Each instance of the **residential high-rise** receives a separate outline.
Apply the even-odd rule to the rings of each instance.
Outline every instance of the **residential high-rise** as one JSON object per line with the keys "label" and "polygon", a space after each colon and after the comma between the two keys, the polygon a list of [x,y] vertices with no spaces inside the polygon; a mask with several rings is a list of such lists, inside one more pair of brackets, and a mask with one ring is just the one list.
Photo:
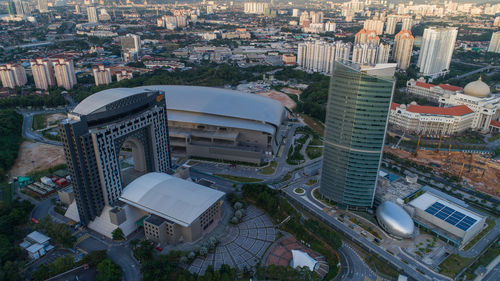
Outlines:
{"label": "residential high-rise", "polygon": [[141,174],[149,172],[167,172],[171,166],[166,105],[163,92],[159,91],[132,89],[108,89],[89,96],[77,105],[60,124],[59,128],[69,173],[71,176],[79,219],[82,225],[87,225],[102,213],[106,206],[111,207],[117,203],[127,182],[121,172],[119,153],[123,147],[131,148],[133,157],[135,172]]}
{"label": "residential high-rise", "polygon": [[398,63],[398,68],[404,70],[408,69],[410,62],[413,48],[414,38],[409,30],[401,30],[395,37],[394,43],[393,58]]}
{"label": "residential high-rise", "polygon": [[378,44],[380,43],[380,39],[379,37],[374,30],[367,30],[363,28],[355,35],[355,44],[369,43],[374,44]]}
{"label": "residential high-rise", "polygon": [[425,28],[422,40],[420,53],[417,64],[420,69],[420,72],[425,76],[430,76],[435,78],[448,73],[457,35],[457,28],[451,27],[444,28],[430,27],[432,28]]}
{"label": "residential high-rise", "polygon": [[386,25],[385,34],[390,35],[396,34],[395,33],[396,25],[398,21],[398,16],[394,15],[389,15],[391,16],[388,16]]}
{"label": "residential high-rise", "polygon": [[16,15],[21,16],[23,16],[27,13],[26,8],[27,8],[25,3],[21,0],[14,0],[15,9],[16,11]]}
{"label": "residential high-rise", "polygon": [[383,21],[379,20],[366,20],[364,23],[363,29],[367,30],[371,30],[375,31],[376,35],[380,35],[383,33],[384,23]]}
{"label": "residential high-rise", "polygon": [[488,49],[488,52],[499,53],[500,53],[500,31],[496,31],[498,32],[494,32],[492,35]]}
{"label": "residential high-rise", "polygon": [[320,186],[319,192],[327,199],[337,203],[341,207],[361,209],[372,208],[379,169],[383,151],[385,135],[395,82],[394,75],[396,64],[382,64],[374,66],[362,66],[343,61],[337,61],[334,65],[330,86],[327,106],[326,127],[324,141],[324,152]]}
{"label": "residential high-rise", "polygon": [[87,10],[88,22],[91,23],[98,23],[98,19],[96,7],[90,6],[92,7],[88,7]]}
{"label": "residential high-rise", "polygon": [[494,27],[499,27],[500,25],[500,16],[496,16],[498,17],[495,17],[493,24]]}
{"label": "residential high-rise", "polygon": [[324,26],[325,32],[335,32],[336,30],[336,23],[332,21],[327,21],[325,24],[325,28]]}
{"label": "residential high-rise", "polygon": [[25,85],[27,82],[27,78],[25,70],[21,65],[8,63],[0,66],[0,78],[2,82],[3,87],[9,88],[13,88],[12,89],[16,87]]}
{"label": "residential high-rise", "polygon": [[299,17],[300,15],[300,10],[296,8],[295,7],[292,11],[292,17]]}
{"label": "residential high-rise", "polygon": [[97,65],[93,67],[93,73],[96,87],[97,86],[110,84],[112,82],[111,71],[109,67],[105,67],[104,65]]}
{"label": "residential high-rise", "polygon": [[383,64],[388,63],[388,62],[390,55],[390,51],[391,49],[389,44],[380,43],[378,46],[376,64]]}
{"label": "residential high-rise", "polygon": [[14,2],[12,0],[8,0],[7,3],[7,7],[9,15],[12,16],[16,15],[16,8]]}
{"label": "residential high-rise", "polygon": [[311,11],[310,13],[311,23],[315,24],[316,23],[323,23],[324,13],[320,11],[318,12]]}
{"label": "residential high-rise", "polygon": [[41,13],[45,13],[48,12],[48,1],[46,0],[38,0],[38,9]]}
{"label": "residential high-rise", "polygon": [[336,52],[336,45],[333,43],[329,43],[322,41],[317,40],[313,42],[308,42],[299,44],[298,48],[297,61],[297,65],[305,69],[317,72],[331,73]]}
{"label": "residential high-rise", "polygon": [[375,64],[377,56],[377,45],[365,43],[361,44],[358,44],[353,46],[352,58],[352,62],[358,64],[371,64],[371,65]]}
{"label": "residential high-rise", "polygon": [[244,5],[244,13],[247,14],[264,14],[269,8],[269,3],[259,2],[245,2]]}
{"label": "residential high-rise", "polygon": [[129,70],[124,69],[116,73],[116,77],[117,81],[126,80],[124,79],[129,79],[133,78],[133,71],[129,71]]}
{"label": "residential high-rise", "polygon": [[402,18],[402,30],[407,30],[411,31],[412,25],[413,27],[413,20],[411,16],[407,16]]}
{"label": "residential high-rise", "polygon": [[40,58],[30,61],[32,72],[36,88],[40,89],[47,90],[51,87],[56,85],[56,82],[53,68],[51,59],[42,59]]}
{"label": "residential high-rise", "polygon": [[127,34],[126,36],[122,36],[120,39],[122,50],[122,55],[123,59],[125,62],[134,61],[138,59],[140,57],[141,53],[141,41],[140,36],[132,34]]}
{"label": "residential high-rise", "polygon": [[60,58],[60,59],[55,60],[53,64],[55,76],[56,77],[57,85],[66,89],[67,90],[71,89],[77,82],[73,62],[73,60],[69,59],[64,59]]}

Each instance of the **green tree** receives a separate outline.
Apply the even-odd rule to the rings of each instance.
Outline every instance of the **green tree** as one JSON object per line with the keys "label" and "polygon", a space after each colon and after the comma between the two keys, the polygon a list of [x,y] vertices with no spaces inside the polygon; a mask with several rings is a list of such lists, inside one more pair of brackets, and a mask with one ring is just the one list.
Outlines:
{"label": "green tree", "polygon": [[121,228],[119,227],[116,228],[116,229],[112,231],[112,239],[115,240],[120,240],[124,239],[124,234]]}
{"label": "green tree", "polygon": [[122,280],[122,273],[119,267],[110,260],[110,259],[107,258],[97,265],[97,272],[96,281],[117,281]]}

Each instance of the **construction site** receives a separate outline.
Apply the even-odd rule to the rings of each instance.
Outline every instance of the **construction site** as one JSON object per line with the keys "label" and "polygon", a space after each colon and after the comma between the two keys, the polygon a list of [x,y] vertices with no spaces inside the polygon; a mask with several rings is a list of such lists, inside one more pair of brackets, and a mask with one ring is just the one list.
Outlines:
{"label": "construction site", "polygon": [[408,160],[416,164],[431,168],[437,174],[447,174],[450,176],[458,178],[460,182],[465,182],[476,190],[496,196],[500,196],[500,163],[496,160],[489,158],[490,155],[479,154],[456,151],[452,151],[451,147],[443,150],[420,150],[418,146],[416,152],[410,152],[394,147],[390,147],[386,146],[384,151],[402,159]]}

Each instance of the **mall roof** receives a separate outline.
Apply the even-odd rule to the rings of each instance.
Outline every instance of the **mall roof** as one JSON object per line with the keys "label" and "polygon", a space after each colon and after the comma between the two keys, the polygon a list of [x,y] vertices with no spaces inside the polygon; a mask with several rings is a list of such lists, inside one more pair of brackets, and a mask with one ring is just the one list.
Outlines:
{"label": "mall roof", "polygon": [[277,127],[281,124],[285,109],[281,103],[266,97],[232,90],[211,87],[168,85],[154,85],[152,86],[144,86],[133,89],[141,89],[160,90],[165,92],[167,106],[167,110],[173,110],[208,114],[216,116],[223,116],[251,120],[266,123],[271,123]]}
{"label": "mall roof", "polygon": [[186,227],[190,225],[205,211],[224,196],[223,192],[207,187],[163,173],[154,172],[148,173],[136,179],[127,186],[123,191],[119,200],[128,204]]}
{"label": "mall roof", "polygon": [[410,202],[409,203],[410,205],[422,210],[436,217],[441,220],[461,229],[462,230],[466,231],[472,226],[482,219],[479,215],[453,203],[443,199],[429,192],[426,192]]}

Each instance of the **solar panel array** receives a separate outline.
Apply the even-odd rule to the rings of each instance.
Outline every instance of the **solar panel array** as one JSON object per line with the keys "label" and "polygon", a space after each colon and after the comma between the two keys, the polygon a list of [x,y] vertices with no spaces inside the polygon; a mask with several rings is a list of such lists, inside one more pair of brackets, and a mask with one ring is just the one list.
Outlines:
{"label": "solar panel array", "polygon": [[457,227],[462,230],[467,231],[477,220],[438,202],[435,202],[425,210],[428,213]]}

